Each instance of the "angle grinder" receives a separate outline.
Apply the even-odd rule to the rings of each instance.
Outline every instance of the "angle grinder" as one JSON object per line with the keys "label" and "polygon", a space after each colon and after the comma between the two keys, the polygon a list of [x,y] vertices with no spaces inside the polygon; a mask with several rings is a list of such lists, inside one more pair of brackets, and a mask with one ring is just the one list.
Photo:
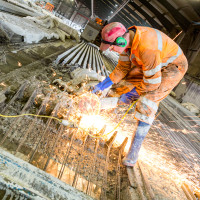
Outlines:
{"label": "angle grinder", "polygon": [[108,109],[116,108],[117,107],[118,99],[117,97],[108,97],[102,98],[95,94],[89,93],[85,94],[84,94],[79,97],[78,106],[78,107],[82,113],[82,114],[91,115],[97,115],[101,112],[99,111],[103,109],[109,110]]}
{"label": "angle grinder", "polygon": [[[82,116],[85,115],[89,116],[98,115],[102,109],[106,110],[114,108],[116,108],[118,104],[118,98],[116,97],[108,97],[102,98],[99,96],[95,94],[89,93],[85,93],[81,95],[76,97],[75,101],[76,103],[76,107]],[[67,120],[63,120],[62,123],[63,125],[68,126],[72,126],[70,122]]]}

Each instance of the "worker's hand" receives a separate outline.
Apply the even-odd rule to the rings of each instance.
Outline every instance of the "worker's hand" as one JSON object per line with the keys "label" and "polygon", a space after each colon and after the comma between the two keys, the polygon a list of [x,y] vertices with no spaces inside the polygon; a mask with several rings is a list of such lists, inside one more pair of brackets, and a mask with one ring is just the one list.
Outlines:
{"label": "worker's hand", "polygon": [[96,94],[102,91],[100,89],[98,86],[98,85],[97,85],[93,87],[92,93]]}
{"label": "worker's hand", "polygon": [[111,77],[107,77],[106,79],[95,86],[92,92],[92,93],[96,93],[95,94],[102,91],[107,88],[111,86],[113,83],[110,78]]}
{"label": "worker's hand", "polygon": [[101,93],[101,89],[100,91],[97,87],[97,85],[95,86],[91,86],[88,91],[92,93],[97,95]]}
{"label": "worker's hand", "polygon": [[139,96],[140,97],[135,88],[133,88],[130,92],[122,94],[120,97],[119,101],[118,102],[119,105],[123,105],[127,104],[128,105],[132,103],[132,102],[137,100],[138,98],[139,100]]}

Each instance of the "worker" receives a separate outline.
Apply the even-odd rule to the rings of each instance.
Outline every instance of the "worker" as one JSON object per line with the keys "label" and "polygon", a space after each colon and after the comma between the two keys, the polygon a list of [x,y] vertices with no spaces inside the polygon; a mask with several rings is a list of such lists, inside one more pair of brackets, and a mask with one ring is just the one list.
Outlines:
{"label": "worker", "polygon": [[123,164],[127,166],[134,166],[138,159],[138,155],[143,141],[149,130],[152,123],[153,123],[160,101],[164,99],[180,81],[183,77],[187,70],[188,66],[187,60],[181,49],[174,41],[161,31],[153,28],[140,26],[133,26],[127,29],[126,29],[124,25],[118,22],[113,22],[104,27],[101,34],[102,38],[100,48],[103,52],[109,48],[112,51],[119,53],[119,59],[117,65],[110,75],[106,79],[95,86],[92,92],[95,93],[103,90],[111,86],[112,86],[119,95],[121,95],[119,99],[119,104],[129,104],[138,99],[135,111],[134,116],[137,121],[136,126],[128,153],[123,159]]}

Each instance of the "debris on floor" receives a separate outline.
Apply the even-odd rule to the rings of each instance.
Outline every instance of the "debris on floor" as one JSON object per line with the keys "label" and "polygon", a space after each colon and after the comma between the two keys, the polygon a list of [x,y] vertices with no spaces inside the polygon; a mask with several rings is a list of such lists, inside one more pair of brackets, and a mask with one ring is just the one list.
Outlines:
{"label": "debris on floor", "polygon": [[186,103],[181,103],[181,105],[191,112],[197,115],[200,114],[200,110],[195,104],[188,102],[184,102]]}
{"label": "debris on floor", "polygon": [[36,18],[32,17],[21,17],[17,16],[7,13],[0,12],[0,27],[1,37],[3,37],[7,40],[11,42],[37,43],[42,40],[45,39],[60,39],[64,42],[66,38],[70,38],[74,39],[78,42],[80,41],[80,37],[77,31],[74,29],[54,18],[48,15]]}

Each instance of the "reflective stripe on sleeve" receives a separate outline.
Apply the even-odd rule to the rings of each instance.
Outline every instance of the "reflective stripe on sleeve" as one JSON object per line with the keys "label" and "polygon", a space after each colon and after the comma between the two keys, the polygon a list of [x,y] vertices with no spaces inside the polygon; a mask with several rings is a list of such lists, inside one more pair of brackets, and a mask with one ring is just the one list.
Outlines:
{"label": "reflective stripe on sleeve", "polygon": [[176,55],[169,58],[166,63],[162,63],[158,65],[153,69],[145,71],[143,71],[144,75],[148,77],[149,76],[155,75],[158,71],[160,71],[162,67],[167,66],[168,64],[173,62],[176,58],[182,54],[182,51],[180,47],[179,46],[178,51]]}
{"label": "reflective stripe on sleeve", "polygon": [[166,66],[170,63],[172,63],[176,58],[182,54],[182,51],[180,47],[178,47],[178,50],[176,55],[169,58],[166,63],[162,63],[162,67],[165,66]]}
{"label": "reflective stripe on sleeve", "polygon": [[130,61],[130,59],[127,55],[125,56],[120,55],[119,58],[120,61]]}
{"label": "reflective stripe on sleeve", "polygon": [[145,79],[143,76],[143,79],[145,83],[156,84],[161,83],[161,77],[160,77],[153,79]]}
{"label": "reflective stripe on sleeve", "polygon": [[161,70],[161,64],[158,65],[153,69],[145,71],[143,71],[144,75],[146,76],[150,76],[154,75],[159,71]]}
{"label": "reflective stripe on sleeve", "polygon": [[158,48],[161,52],[162,50],[162,36],[160,32],[161,31],[159,31],[155,29],[154,29],[156,32],[158,40]]}
{"label": "reflective stripe on sleeve", "polygon": [[154,102],[150,100],[145,97],[142,97],[141,100],[141,102],[153,109],[156,113],[158,109],[158,108],[157,104]]}
{"label": "reflective stripe on sleeve", "polygon": [[138,62],[142,61],[137,57],[135,55],[136,61],[140,61]]}
{"label": "reflective stripe on sleeve", "polygon": [[135,118],[139,120],[143,121],[149,124],[152,124],[154,120],[155,117],[149,117],[136,111],[135,114]]}

